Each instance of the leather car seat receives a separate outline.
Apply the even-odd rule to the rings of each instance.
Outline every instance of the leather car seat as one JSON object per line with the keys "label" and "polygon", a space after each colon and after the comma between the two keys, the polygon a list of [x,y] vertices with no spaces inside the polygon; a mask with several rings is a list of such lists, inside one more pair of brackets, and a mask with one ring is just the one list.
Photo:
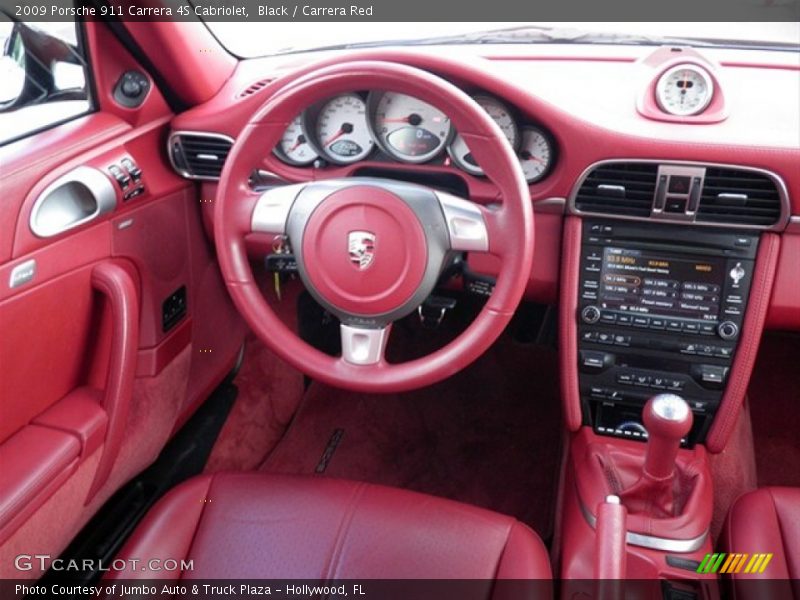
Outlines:
{"label": "leather car seat", "polygon": [[[773,556],[762,573],[745,573],[745,569],[731,575],[734,598],[741,599],[772,597],[787,599],[800,599],[800,488],[776,487],[767,487],[740,496],[731,507],[722,536],[723,549],[730,553],[772,553]],[[769,589],[751,581],[755,579],[762,580]]]}
{"label": "leather car seat", "polygon": [[[486,579],[551,579],[547,550],[533,531],[515,519],[480,508],[409,491],[356,482],[319,477],[252,473],[222,473],[195,477],[174,488],[150,510],[116,559],[139,559],[138,568],[110,573],[112,579],[154,578],[193,579]],[[141,571],[141,564],[152,559],[193,560],[193,571]]]}

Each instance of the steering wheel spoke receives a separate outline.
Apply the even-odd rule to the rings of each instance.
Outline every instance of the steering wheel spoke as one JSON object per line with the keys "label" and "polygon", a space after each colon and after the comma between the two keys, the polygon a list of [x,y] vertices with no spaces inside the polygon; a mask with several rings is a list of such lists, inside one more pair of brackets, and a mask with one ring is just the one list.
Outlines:
{"label": "steering wheel spoke", "polygon": [[265,233],[283,236],[286,232],[286,225],[291,208],[295,200],[306,184],[302,183],[290,185],[277,186],[264,191],[258,198],[252,212],[250,226],[251,233]]}
{"label": "steering wheel spoke", "polygon": [[383,327],[373,328],[356,327],[342,323],[340,329],[342,352],[342,360],[347,363],[360,366],[373,365],[383,362],[385,351],[391,328],[391,324]]}
{"label": "steering wheel spoke", "polygon": [[436,192],[444,215],[450,242],[450,249],[456,251],[489,252],[489,230],[486,223],[485,214],[478,205],[465,199],[442,192]]}

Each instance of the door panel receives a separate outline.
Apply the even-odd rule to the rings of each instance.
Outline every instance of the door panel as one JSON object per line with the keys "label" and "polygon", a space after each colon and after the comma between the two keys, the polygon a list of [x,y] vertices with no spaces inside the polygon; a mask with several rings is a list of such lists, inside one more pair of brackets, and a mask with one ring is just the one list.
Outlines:
{"label": "door panel", "polygon": [[[39,571],[16,572],[13,559],[18,553],[59,555],[82,526],[117,489],[154,460],[172,434],[231,368],[244,338],[244,325],[227,297],[211,248],[202,231],[197,187],[173,173],[164,151],[171,115],[158,89],[153,85],[139,110],[115,106],[110,90],[125,70],[142,70],[100,23],[85,23],[98,93],[98,112],[0,147],[0,332],[0,577],[35,578]],[[89,167],[115,190],[111,210],[50,238],[36,235],[30,225],[32,211],[44,189],[69,171]],[[123,159],[132,160],[141,171],[141,179],[123,190],[111,167],[123,165]],[[185,290],[184,308],[165,320],[165,306],[178,288]],[[126,192],[139,185],[144,191],[126,199]]]}

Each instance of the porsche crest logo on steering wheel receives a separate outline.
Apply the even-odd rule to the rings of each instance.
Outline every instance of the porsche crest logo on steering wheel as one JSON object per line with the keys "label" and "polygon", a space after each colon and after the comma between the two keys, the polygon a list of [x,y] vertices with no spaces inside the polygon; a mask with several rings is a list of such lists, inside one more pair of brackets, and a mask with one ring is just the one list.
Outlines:
{"label": "porsche crest logo on steering wheel", "polygon": [[348,247],[350,262],[360,270],[366,270],[373,263],[375,250],[375,234],[365,231],[353,231],[348,234]]}

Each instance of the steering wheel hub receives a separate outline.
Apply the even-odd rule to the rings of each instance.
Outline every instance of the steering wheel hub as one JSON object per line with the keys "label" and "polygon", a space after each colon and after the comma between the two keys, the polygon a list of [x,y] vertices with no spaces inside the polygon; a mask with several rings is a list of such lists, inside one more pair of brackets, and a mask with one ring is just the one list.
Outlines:
{"label": "steering wheel hub", "polygon": [[399,196],[381,187],[359,185],[334,191],[313,212],[307,222],[303,233],[302,259],[308,284],[329,303],[340,310],[349,314],[374,316],[393,312],[408,302],[422,283],[428,259],[428,245],[423,227],[417,215]]}

